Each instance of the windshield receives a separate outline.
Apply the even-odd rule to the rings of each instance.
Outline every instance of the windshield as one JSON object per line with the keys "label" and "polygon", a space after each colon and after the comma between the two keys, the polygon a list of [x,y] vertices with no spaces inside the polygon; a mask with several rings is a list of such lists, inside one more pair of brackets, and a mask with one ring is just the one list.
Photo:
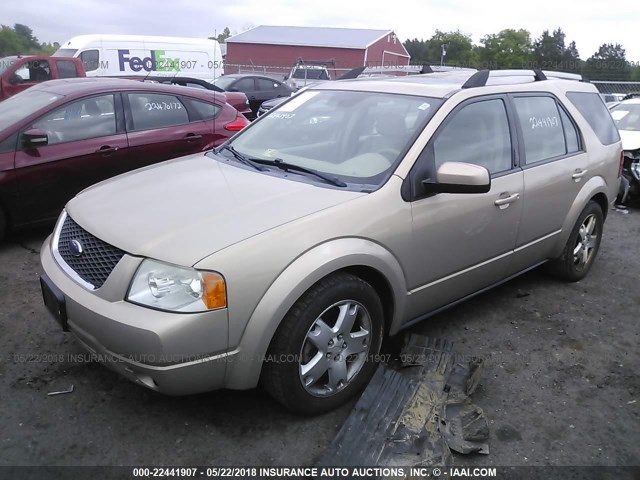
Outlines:
{"label": "windshield", "polygon": [[0,58],[0,75],[4,73],[6,71],[16,63],[17,57],[15,56],[8,56],[10,57],[6,57]]}
{"label": "windshield", "polygon": [[79,50],[75,49],[68,49],[60,48],[51,56],[58,57],[73,57],[76,53]]}
{"label": "windshield", "polygon": [[223,90],[227,90],[227,88],[229,88],[231,84],[235,82],[237,79],[233,77],[224,77],[224,76],[217,79],[213,82],[214,85],[222,89]]}
{"label": "windshield", "polygon": [[322,90],[307,90],[297,95],[285,104],[273,110],[260,121],[239,134],[232,142],[237,152],[254,158],[271,160],[278,159],[333,176],[344,182],[378,187],[390,176],[400,158],[442,103],[440,99],[405,95],[365,92]]}
{"label": "windshield", "polygon": [[297,68],[293,74],[293,78],[298,79],[303,79],[308,78],[306,79],[323,80],[330,80],[325,69]]}
{"label": "windshield", "polygon": [[53,103],[63,96],[48,92],[29,89],[15,95],[0,103],[0,132],[5,130],[17,122],[31,115],[46,106]]}
{"label": "windshield", "polygon": [[625,103],[615,106],[611,111],[611,115],[615,122],[618,129],[621,130],[640,131],[640,103]]}

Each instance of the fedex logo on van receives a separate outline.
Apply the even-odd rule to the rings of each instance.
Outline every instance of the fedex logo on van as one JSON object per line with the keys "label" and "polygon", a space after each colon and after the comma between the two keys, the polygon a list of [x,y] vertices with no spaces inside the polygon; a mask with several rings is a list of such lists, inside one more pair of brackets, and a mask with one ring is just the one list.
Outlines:
{"label": "fedex logo on van", "polygon": [[181,63],[180,58],[170,58],[164,57],[165,50],[150,50],[150,56],[142,58],[135,56],[130,56],[130,51],[127,49],[118,49],[119,71],[125,71],[126,64],[132,72],[139,72],[143,70],[147,72],[156,71],[175,71],[179,72]]}

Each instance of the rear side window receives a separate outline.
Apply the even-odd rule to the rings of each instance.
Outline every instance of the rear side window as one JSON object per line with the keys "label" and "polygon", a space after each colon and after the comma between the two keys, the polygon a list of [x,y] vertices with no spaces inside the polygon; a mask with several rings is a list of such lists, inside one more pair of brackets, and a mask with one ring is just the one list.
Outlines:
{"label": "rear side window", "polygon": [[277,82],[264,79],[257,79],[257,86],[258,90],[267,91],[272,91],[278,89],[279,85]]}
{"label": "rear side window", "polygon": [[567,153],[572,153],[577,152],[581,150],[580,143],[580,138],[576,126],[566,113],[563,108],[560,108],[560,113],[564,129],[566,145],[567,147]]}
{"label": "rear side window", "polygon": [[56,60],[56,66],[58,70],[59,78],[73,78],[77,77],[75,64],[73,61],[65,60]]}
{"label": "rear side window", "polygon": [[525,155],[525,163],[529,164],[561,156],[578,151],[577,133],[572,123],[564,111],[559,108],[554,98],[545,96],[527,96],[514,98],[516,110],[524,141]]}
{"label": "rear side window", "polygon": [[487,168],[491,174],[511,169],[512,160],[510,132],[505,107],[501,99],[482,101],[470,104],[455,112],[451,118],[437,134],[434,144],[434,152],[436,169],[445,162],[462,162],[476,164]]}
{"label": "rear side window", "polygon": [[255,90],[254,82],[254,78],[245,78],[238,80],[234,85],[235,89],[242,92]]}
{"label": "rear side window", "polygon": [[189,117],[186,109],[178,97],[171,95],[148,93],[132,93],[128,94],[131,111],[131,117],[134,131],[154,129],[189,123]]}
{"label": "rear side window", "polygon": [[189,101],[200,116],[202,120],[209,120],[215,118],[219,114],[222,109],[217,105],[212,103],[191,99]]}
{"label": "rear side window", "polygon": [[568,92],[567,96],[589,124],[594,131],[600,142],[604,145],[609,145],[621,140],[615,124],[608,110],[598,93],[578,92]]}

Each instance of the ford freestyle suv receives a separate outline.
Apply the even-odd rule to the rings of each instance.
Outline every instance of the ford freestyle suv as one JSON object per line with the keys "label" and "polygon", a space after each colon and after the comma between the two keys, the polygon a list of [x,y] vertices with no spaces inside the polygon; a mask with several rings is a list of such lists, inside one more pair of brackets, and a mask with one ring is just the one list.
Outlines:
{"label": "ford freestyle suv", "polygon": [[603,224],[618,189],[622,146],[615,125],[595,87],[579,81],[555,78],[540,71],[434,73],[391,79],[348,80],[313,86],[269,112],[219,148],[128,173],[89,188],[69,202],[41,251],[43,293],[46,305],[65,330],[71,331],[84,347],[122,375],[152,390],[174,395],[220,389],[250,389],[260,384],[287,408],[303,414],[316,414],[339,406],[365,386],[374,371],[383,336],[393,334],[443,309],[544,263],[560,278],[574,282],[584,277],[594,263],[603,234]]}

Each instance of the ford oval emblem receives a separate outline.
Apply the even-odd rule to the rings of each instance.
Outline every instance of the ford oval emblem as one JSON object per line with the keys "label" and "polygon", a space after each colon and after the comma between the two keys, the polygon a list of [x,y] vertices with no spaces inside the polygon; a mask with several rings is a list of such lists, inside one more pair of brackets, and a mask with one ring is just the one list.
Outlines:
{"label": "ford oval emblem", "polygon": [[70,252],[73,256],[78,257],[82,255],[83,251],[83,247],[79,240],[74,239],[69,242],[69,246]]}

